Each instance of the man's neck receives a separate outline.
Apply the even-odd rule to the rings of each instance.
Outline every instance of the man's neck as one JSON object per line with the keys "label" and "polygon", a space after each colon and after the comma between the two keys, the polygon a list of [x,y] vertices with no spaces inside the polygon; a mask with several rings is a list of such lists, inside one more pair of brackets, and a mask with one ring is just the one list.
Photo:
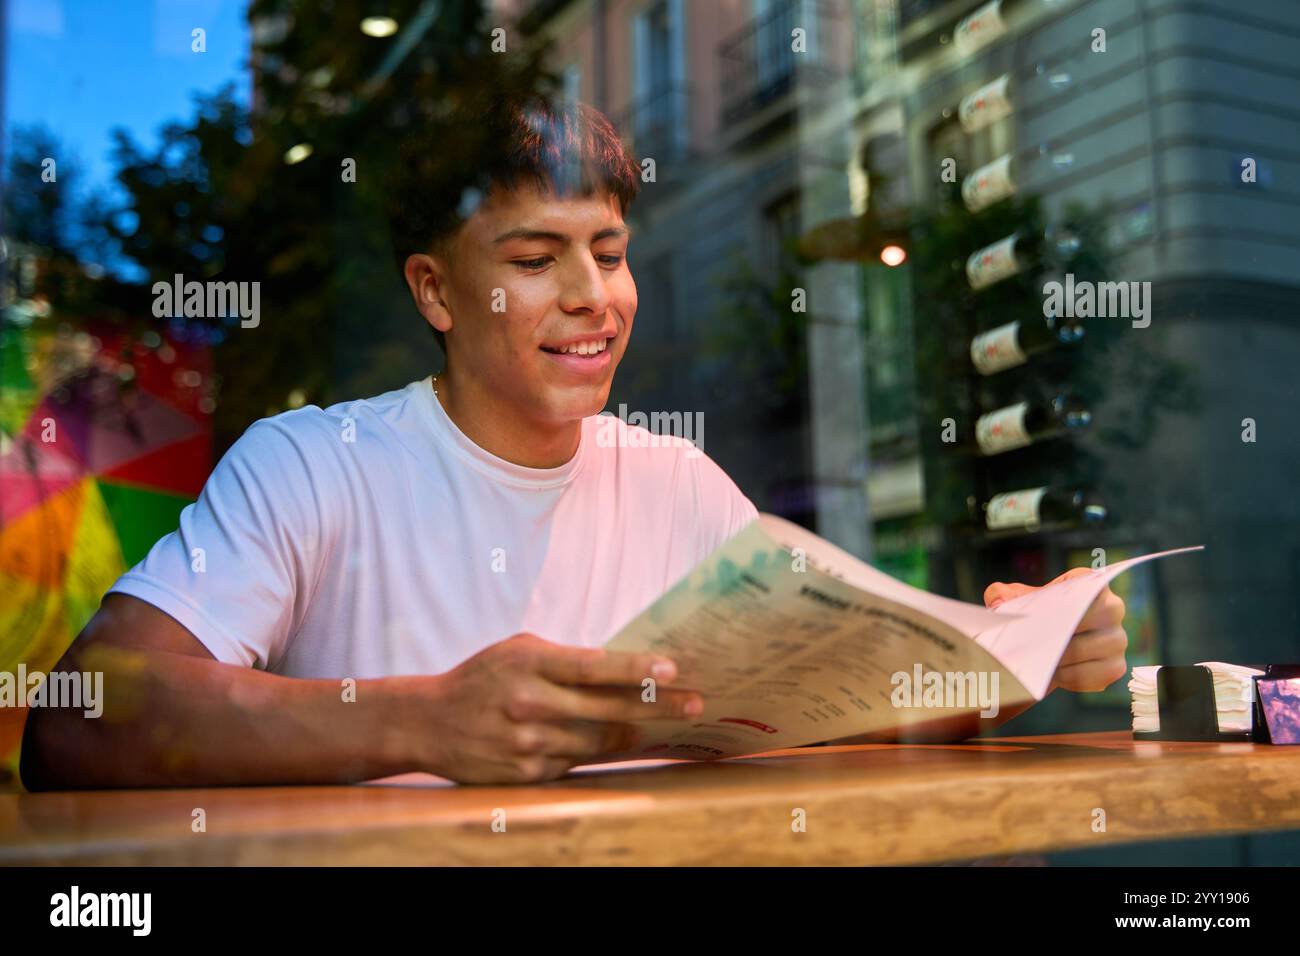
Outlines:
{"label": "man's neck", "polygon": [[576,420],[557,427],[546,428],[522,419],[516,414],[502,410],[498,399],[474,380],[455,377],[449,369],[438,374],[434,386],[438,392],[435,396],[452,422],[475,444],[499,458],[517,465],[534,468],[556,468],[570,461],[577,452],[581,435],[581,420]]}

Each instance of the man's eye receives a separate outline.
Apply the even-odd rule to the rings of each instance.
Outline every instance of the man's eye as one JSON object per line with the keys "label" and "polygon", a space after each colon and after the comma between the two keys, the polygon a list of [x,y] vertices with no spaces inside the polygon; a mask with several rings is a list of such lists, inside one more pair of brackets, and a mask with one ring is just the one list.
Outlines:
{"label": "man's eye", "polygon": [[618,266],[622,261],[623,257],[620,255],[614,255],[604,255],[597,257],[607,264],[613,266]]}
{"label": "man's eye", "polygon": [[542,268],[547,262],[550,257],[540,257],[539,259],[512,261],[515,266],[524,270],[530,270]]}

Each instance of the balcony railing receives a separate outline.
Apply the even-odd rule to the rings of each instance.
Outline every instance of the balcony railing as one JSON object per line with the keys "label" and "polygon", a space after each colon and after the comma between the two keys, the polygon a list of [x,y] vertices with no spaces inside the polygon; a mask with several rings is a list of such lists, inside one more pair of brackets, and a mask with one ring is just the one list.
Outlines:
{"label": "balcony railing", "polygon": [[653,91],[634,103],[617,118],[616,125],[622,134],[631,139],[633,149],[639,159],[652,158],[659,164],[686,158],[689,154],[689,115],[690,93],[687,87],[664,87]]}
{"label": "balcony railing", "polygon": [[[740,31],[719,45],[718,52],[722,108],[721,119],[724,126],[738,122],[780,99],[793,89],[797,62],[815,63],[819,58],[818,44],[821,32],[826,23],[824,4],[815,0],[793,0],[775,5],[770,11],[751,21]],[[796,53],[792,48],[792,32],[797,26],[806,29],[807,53]]]}

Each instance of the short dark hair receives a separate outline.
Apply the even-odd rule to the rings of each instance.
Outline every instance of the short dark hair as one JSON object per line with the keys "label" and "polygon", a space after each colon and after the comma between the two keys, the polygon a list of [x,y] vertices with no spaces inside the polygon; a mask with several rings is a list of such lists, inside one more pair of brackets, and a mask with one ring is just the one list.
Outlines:
{"label": "short dark hair", "polygon": [[[497,101],[485,108],[481,101],[462,101],[443,122],[431,123],[403,141],[388,191],[390,236],[397,269],[401,273],[410,254],[433,253],[450,258],[451,241],[476,204],[497,188],[512,189],[529,184],[553,194],[589,196],[601,191],[615,197],[624,216],[640,189],[639,166],[608,119],[598,110],[585,103],[555,106],[540,95]],[[441,348],[446,352],[444,333],[433,330]]]}

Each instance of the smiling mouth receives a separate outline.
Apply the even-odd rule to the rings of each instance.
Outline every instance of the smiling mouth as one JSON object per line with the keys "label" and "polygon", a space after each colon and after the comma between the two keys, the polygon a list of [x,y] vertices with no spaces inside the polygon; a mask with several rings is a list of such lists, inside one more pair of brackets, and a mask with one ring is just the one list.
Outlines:
{"label": "smiling mouth", "polygon": [[584,357],[593,357],[604,353],[612,339],[613,338],[599,338],[572,344],[561,348],[555,347],[541,346],[540,349],[551,354]]}

